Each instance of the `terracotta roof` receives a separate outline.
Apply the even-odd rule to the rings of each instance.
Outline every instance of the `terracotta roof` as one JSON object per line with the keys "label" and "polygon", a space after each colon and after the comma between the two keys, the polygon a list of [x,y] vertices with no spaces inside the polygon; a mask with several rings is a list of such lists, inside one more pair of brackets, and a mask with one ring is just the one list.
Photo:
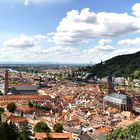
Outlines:
{"label": "terracotta roof", "polygon": [[36,111],[36,108],[34,107],[30,107],[25,105],[23,106],[19,106],[15,109],[18,111],[26,112],[27,111]]}
{"label": "terracotta roof", "polygon": [[23,117],[13,117],[9,120],[13,123],[17,123],[28,122],[27,118]]}
{"label": "terracotta roof", "polygon": [[108,127],[103,127],[95,130],[99,132],[105,133],[110,131],[110,128]]}
{"label": "terracotta roof", "polygon": [[[60,139],[65,139],[72,140],[72,134],[70,133],[49,133],[49,136],[52,138],[59,139],[62,138]],[[35,138],[38,140],[45,139],[47,136],[47,134],[45,133],[35,133]]]}
{"label": "terracotta roof", "polygon": [[124,127],[132,124],[134,121],[130,120],[123,120],[116,126],[119,127]]}
{"label": "terracotta roof", "polygon": [[50,96],[48,95],[3,95],[5,96],[0,96],[0,103],[5,103],[14,102],[21,101],[36,100],[43,100],[50,99]]}

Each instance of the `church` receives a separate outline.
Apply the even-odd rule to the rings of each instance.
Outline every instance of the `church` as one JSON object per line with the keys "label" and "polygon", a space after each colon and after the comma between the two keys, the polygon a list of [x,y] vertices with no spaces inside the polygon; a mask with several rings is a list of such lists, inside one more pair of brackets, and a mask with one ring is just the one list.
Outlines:
{"label": "church", "polygon": [[114,90],[114,87],[112,83],[112,78],[110,75],[108,78],[108,94],[104,96],[106,97],[103,98],[104,105],[105,105],[116,108],[121,111],[132,111],[133,109],[132,102],[131,98],[127,95],[123,93],[119,92],[119,93]]}

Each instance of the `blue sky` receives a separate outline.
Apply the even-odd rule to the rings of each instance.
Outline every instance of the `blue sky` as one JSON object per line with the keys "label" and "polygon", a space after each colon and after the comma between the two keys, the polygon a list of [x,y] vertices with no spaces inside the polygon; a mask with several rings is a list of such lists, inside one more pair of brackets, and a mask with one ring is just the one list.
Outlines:
{"label": "blue sky", "polygon": [[97,0],[0,0],[0,62],[46,62],[69,63],[91,63],[89,62],[97,63],[101,61],[101,59],[104,60],[108,59],[117,55],[132,53],[140,51],[140,5],[139,0]]}

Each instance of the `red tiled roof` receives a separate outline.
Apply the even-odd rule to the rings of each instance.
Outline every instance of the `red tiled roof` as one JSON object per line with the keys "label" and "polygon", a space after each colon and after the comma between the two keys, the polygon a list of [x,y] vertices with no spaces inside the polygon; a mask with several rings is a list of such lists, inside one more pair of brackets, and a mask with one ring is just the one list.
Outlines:
{"label": "red tiled roof", "polygon": [[[65,139],[72,140],[72,134],[70,133],[49,133],[49,136],[52,138],[59,139],[62,138],[60,139]],[[37,140],[40,139],[38,140],[42,139],[44,139],[48,136],[47,135],[46,133],[35,133],[35,137]]]}
{"label": "red tiled roof", "polygon": [[110,131],[110,128],[108,127],[103,127],[95,130],[99,132],[105,133]]}
{"label": "red tiled roof", "polygon": [[18,111],[26,112],[27,111],[36,111],[36,108],[34,107],[30,107],[25,105],[23,106],[19,106],[15,109]]}
{"label": "red tiled roof", "polygon": [[43,100],[50,99],[50,96],[48,95],[3,95],[5,96],[0,96],[0,103],[5,103],[14,102],[21,101],[36,100]]}

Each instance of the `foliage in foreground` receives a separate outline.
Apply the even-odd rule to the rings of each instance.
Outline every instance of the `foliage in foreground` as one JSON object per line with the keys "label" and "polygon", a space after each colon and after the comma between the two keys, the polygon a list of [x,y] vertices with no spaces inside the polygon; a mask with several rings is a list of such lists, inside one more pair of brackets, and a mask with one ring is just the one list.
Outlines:
{"label": "foliage in foreground", "polygon": [[120,128],[115,130],[111,133],[107,135],[106,134],[105,140],[140,140],[140,122],[136,122],[132,124],[125,128]]}
{"label": "foliage in foreground", "polygon": [[22,126],[21,130],[20,128],[20,133],[14,124],[10,123],[11,124],[5,123],[0,123],[0,140],[31,140],[30,138],[32,134],[31,131],[31,130],[28,126],[24,125],[26,126]]}

